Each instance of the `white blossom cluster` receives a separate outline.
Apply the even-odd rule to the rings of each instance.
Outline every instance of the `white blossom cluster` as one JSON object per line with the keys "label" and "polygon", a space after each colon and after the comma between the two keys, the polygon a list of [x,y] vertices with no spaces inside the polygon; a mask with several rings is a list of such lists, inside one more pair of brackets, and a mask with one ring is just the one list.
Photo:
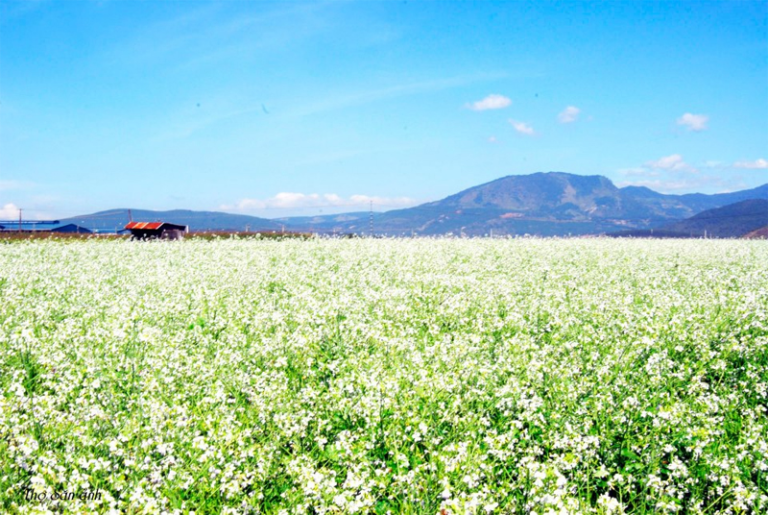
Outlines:
{"label": "white blossom cluster", "polygon": [[[641,513],[737,514],[768,513],[768,241],[726,241],[381,239],[285,241],[223,239],[179,242],[43,241],[0,244],[0,513],[221,513],[604,514]],[[60,492],[100,491],[100,499],[49,500]],[[46,501],[25,501],[24,489],[47,494]]]}

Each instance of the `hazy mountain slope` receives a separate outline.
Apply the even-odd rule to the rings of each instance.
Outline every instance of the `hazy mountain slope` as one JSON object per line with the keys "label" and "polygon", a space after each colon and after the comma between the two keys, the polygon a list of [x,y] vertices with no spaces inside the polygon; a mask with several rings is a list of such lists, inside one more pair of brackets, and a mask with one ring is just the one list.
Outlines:
{"label": "hazy mountain slope", "polygon": [[[190,231],[216,230],[249,231],[281,231],[284,224],[267,219],[244,215],[232,214],[220,212],[182,210],[158,211],[136,209],[131,209],[133,221],[162,221],[189,226]],[[122,229],[129,220],[128,209],[117,209],[63,219],[61,223],[74,223],[92,230],[105,231],[112,231],[116,229]]]}
{"label": "hazy mountain slope", "polygon": [[[641,231],[651,229],[670,231],[669,225],[708,210],[751,199],[768,200],[768,184],[749,190],[711,195],[701,194],[671,195],[659,193],[644,187],[618,188],[604,176],[583,176],[559,172],[549,172],[505,177],[464,190],[440,200],[409,208],[373,214],[373,233],[379,235],[439,235],[443,234],[488,235],[518,235],[529,234],[547,236],[613,233],[623,229]],[[311,231],[315,232],[369,234],[371,230],[371,213],[360,212],[304,217],[289,217],[273,220],[237,214],[180,210],[170,211],[133,210],[133,220],[149,221],[162,220],[191,226],[189,230]],[[128,221],[127,210],[121,209],[62,220],[93,229],[110,230],[121,227]],[[741,227],[737,224],[723,231],[729,234]],[[699,227],[703,221],[690,222]],[[687,226],[690,232],[698,229]]]}
{"label": "hazy mountain slope", "polygon": [[465,190],[442,200],[424,205],[462,209],[475,209],[492,208],[516,212],[524,212],[534,216],[548,216],[556,214],[572,217],[604,216],[614,214],[618,203],[619,191],[607,178],[599,176],[580,176],[556,172],[518,176],[509,176]]}
{"label": "hazy mountain slope", "polygon": [[[470,188],[440,200],[409,208],[378,214],[374,217],[374,232],[378,234],[400,235],[417,234],[429,235],[453,233],[470,235],[503,234],[573,235],[612,232],[625,228],[642,229],[661,226],[696,214],[704,209],[720,206],[748,198],[768,198],[768,184],[752,190],[716,195],[693,194],[689,195],[667,195],[640,187],[617,188],[609,179],[601,176],[582,176],[560,172],[550,172],[518,176],[509,176]],[[369,233],[368,220],[364,217],[347,223],[337,223],[337,230],[360,233]]]}
{"label": "hazy mountain slope", "polygon": [[734,192],[708,195],[699,193],[680,195],[661,194],[644,187],[626,187],[621,190],[626,199],[632,199],[644,205],[645,210],[650,213],[655,219],[688,218],[703,211],[751,199],[768,199],[768,184],[751,189]]}
{"label": "hazy mountain slope", "polygon": [[721,207],[707,210],[684,220],[665,225],[655,229],[631,230],[615,233],[610,235],[622,237],[628,236],[635,237],[671,237],[686,238],[693,237],[734,238],[745,237],[750,234],[757,236],[761,235],[760,230],[768,226],[768,200],[762,199],[751,199]]}
{"label": "hazy mountain slope", "polygon": [[[334,228],[339,228],[343,225],[350,222],[358,221],[359,223],[370,221],[370,212],[351,212],[347,213],[322,215],[308,216],[298,216],[277,218],[273,219],[276,222],[304,231],[328,231],[333,232]],[[375,213],[375,216],[381,213]]]}
{"label": "hazy mountain slope", "polygon": [[695,237],[707,235],[712,237],[729,238],[740,237],[768,225],[768,200],[760,199],[750,199],[718,208],[707,210],[685,220],[665,226],[666,230],[683,234],[687,233]]}

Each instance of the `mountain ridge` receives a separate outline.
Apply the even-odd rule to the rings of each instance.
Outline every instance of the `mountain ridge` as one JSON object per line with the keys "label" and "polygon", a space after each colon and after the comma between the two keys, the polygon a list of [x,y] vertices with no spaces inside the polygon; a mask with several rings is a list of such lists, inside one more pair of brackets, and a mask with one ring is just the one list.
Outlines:
{"label": "mountain ridge", "polygon": [[750,199],[725,206],[704,211],[690,218],[668,225],[666,229],[674,232],[687,233],[695,237],[708,236],[717,238],[726,237],[741,237],[768,225],[768,200],[762,199]]}
{"label": "mountain ridge", "polygon": [[[373,220],[373,232],[378,235],[400,236],[405,235],[524,235],[558,236],[608,233],[626,229],[639,230],[657,228],[692,217],[703,211],[750,199],[768,199],[768,184],[747,190],[716,194],[693,193],[678,195],[661,193],[642,186],[617,187],[609,178],[599,175],[579,175],[562,172],[539,172],[528,175],[510,175],[459,191],[442,199],[407,208],[375,213],[361,212],[269,219],[247,215],[207,211],[176,210],[166,211],[133,210],[134,219],[145,221],[163,220],[190,226],[190,230],[310,231],[315,232],[368,234]],[[106,211],[64,219],[69,223],[107,218],[113,229],[120,212],[127,222],[127,209]],[[90,228],[101,229],[93,224],[84,224]]]}
{"label": "mountain ridge", "polygon": [[657,229],[630,230],[609,234],[616,237],[699,238],[703,237],[714,238],[745,238],[757,237],[761,235],[760,230],[768,227],[768,199],[750,199],[707,210],[686,219],[665,225]]}
{"label": "mountain ridge", "polygon": [[[642,187],[617,188],[608,178],[598,175],[584,176],[559,172],[540,172],[528,175],[511,175],[469,188],[439,200],[413,207],[385,212],[374,216],[374,233],[393,235],[423,234],[508,235],[535,234],[546,236],[557,236],[606,233],[626,228],[646,229],[685,219],[705,210],[752,198],[768,198],[768,184],[748,190],[710,195],[698,193],[679,195],[668,195]],[[368,229],[364,219],[360,219],[343,224],[336,224],[336,231],[366,233]],[[317,229],[327,228],[329,224],[316,224]]]}

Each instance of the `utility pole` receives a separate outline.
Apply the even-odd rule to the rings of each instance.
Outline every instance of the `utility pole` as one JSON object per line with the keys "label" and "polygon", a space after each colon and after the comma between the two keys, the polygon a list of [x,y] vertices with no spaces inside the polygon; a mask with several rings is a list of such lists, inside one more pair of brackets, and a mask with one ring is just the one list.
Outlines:
{"label": "utility pole", "polygon": [[369,229],[370,237],[374,237],[374,232],[372,204],[372,199],[370,202]]}
{"label": "utility pole", "polygon": [[22,229],[22,210],[23,209],[19,208],[19,219],[18,232],[21,233]]}

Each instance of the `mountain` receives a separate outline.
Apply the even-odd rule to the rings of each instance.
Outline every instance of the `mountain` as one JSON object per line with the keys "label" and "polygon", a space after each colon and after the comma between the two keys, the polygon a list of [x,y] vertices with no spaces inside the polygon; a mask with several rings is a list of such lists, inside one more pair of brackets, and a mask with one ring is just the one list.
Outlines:
{"label": "mountain", "polygon": [[659,214],[674,215],[675,218],[688,218],[703,211],[751,199],[768,199],[768,183],[753,189],[734,192],[709,195],[698,193],[679,195],[667,195],[658,193],[646,188],[626,187],[621,189],[625,196],[638,200]]}
{"label": "mountain", "polygon": [[688,219],[665,226],[664,229],[673,232],[688,234],[695,237],[708,236],[719,238],[731,238],[740,237],[764,227],[768,225],[768,200],[762,199],[751,199],[721,207],[704,211]]}
{"label": "mountain", "polygon": [[762,234],[760,230],[768,227],[768,200],[762,199],[751,199],[721,207],[707,210],[684,220],[668,224],[653,230],[636,230],[622,231],[611,236],[653,237],[696,238],[702,237],[723,238],[757,237]]}
{"label": "mountain", "polygon": [[371,212],[351,212],[347,213],[310,216],[301,216],[277,218],[272,220],[293,228],[298,228],[306,232],[333,232],[335,227],[341,224],[345,224],[356,221],[365,223],[370,220]]}
{"label": "mountain", "polygon": [[[667,227],[705,211],[753,199],[768,200],[768,184],[749,190],[711,195],[701,194],[671,195],[659,193],[647,188],[631,186],[619,188],[604,176],[583,176],[559,172],[549,172],[504,177],[487,183],[472,187],[440,200],[409,208],[378,213],[360,212],[304,217],[287,217],[274,220],[219,212],[133,210],[133,219],[141,221],[161,220],[188,225],[192,231],[210,230],[257,231],[309,231],[323,233],[348,233],[366,235],[371,232],[371,222],[374,234],[394,236],[462,234],[470,236],[493,235],[520,235],[561,236],[612,233],[623,230],[642,231],[646,229],[678,231]],[[101,231],[121,229],[128,220],[128,209],[121,209],[70,218],[62,221]]]}
{"label": "mountain", "polygon": [[[285,224],[267,219],[244,215],[219,212],[182,210],[160,211],[130,209],[133,220],[150,222],[155,221],[162,221],[189,226],[190,231],[218,230],[227,231],[282,231]],[[129,208],[104,211],[86,215],[82,215],[61,220],[62,223],[71,223],[100,232],[114,232],[122,229],[129,220]]]}
{"label": "mountain", "polygon": [[[699,194],[667,195],[642,187],[618,188],[604,176],[583,176],[559,172],[550,172],[505,177],[470,188],[440,200],[409,208],[378,213],[373,216],[374,233],[382,235],[436,235],[440,234],[491,235],[513,235],[532,234],[544,236],[555,236],[608,233],[624,229],[642,229],[658,227],[693,216],[705,210],[753,198],[768,199],[768,184],[751,190],[711,195]],[[367,234],[370,230],[369,216],[358,215],[349,220],[316,218],[311,227],[315,230]],[[306,220],[287,218],[286,222],[306,227]]]}

